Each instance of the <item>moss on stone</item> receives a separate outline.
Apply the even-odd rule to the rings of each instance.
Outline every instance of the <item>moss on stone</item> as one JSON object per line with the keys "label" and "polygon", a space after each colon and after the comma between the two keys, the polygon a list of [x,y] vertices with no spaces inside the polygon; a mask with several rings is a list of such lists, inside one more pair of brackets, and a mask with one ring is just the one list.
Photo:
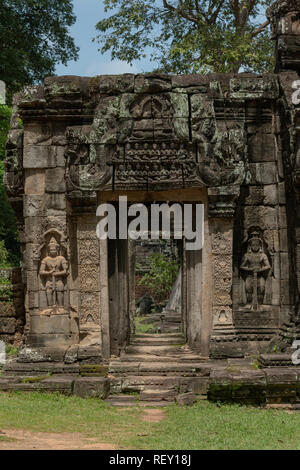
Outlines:
{"label": "moss on stone", "polygon": [[50,377],[49,373],[48,375],[43,376],[29,377],[24,378],[23,381],[24,384],[28,384],[32,383],[32,384],[41,382],[46,379]]}
{"label": "moss on stone", "polygon": [[85,364],[80,366],[80,368],[79,372],[81,376],[86,377],[107,377],[108,371],[108,366],[97,365],[91,364]]}

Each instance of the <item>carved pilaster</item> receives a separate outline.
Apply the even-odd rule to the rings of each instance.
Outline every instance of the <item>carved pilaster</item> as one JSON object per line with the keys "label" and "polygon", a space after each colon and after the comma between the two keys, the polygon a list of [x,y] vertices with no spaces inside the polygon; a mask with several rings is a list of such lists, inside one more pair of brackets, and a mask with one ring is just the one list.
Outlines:
{"label": "carved pilaster", "polygon": [[99,241],[96,235],[96,219],[94,222],[78,218],[77,235],[79,278],[80,283],[79,288],[79,316],[80,324],[93,323],[99,326],[101,322],[100,305],[100,270],[99,272],[100,258]]}
{"label": "carved pilaster", "polygon": [[235,202],[239,194],[239,186],[232,187],[209,188],[208,192],[209,200],[209,223],[211,235],[212,258],[213,314],[213,320],[211,342],[211,355],[219,357],[239,355],[235,343],[237,339],[233,325],[232,296],[233,270],[233,229],[235,206]]}

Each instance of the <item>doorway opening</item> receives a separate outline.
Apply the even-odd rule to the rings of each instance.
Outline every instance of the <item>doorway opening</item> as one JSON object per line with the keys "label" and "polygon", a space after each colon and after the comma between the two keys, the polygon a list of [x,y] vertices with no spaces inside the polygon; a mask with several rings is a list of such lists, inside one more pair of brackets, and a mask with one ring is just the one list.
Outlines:
{"label": "doorway opening", "polygon": [[[176,231],[172,219],[171,209],[169,233],[162,223],[162,217],[152,233],[156,234],[151,239],[150,232],[153,224],[141,222],[141,228],[135,228],[138,218],[128,210],[127,225],[130,237],[113,239],[109,238],[101,243],[102,260],[107,254],[107,264],[102,263],[100,267],[100,276],[103,281],[101,289],[101,297],[103,312],[103,330],[102,339],[106,357],[121,357],[130,350],[147,350],[162,344],[183,345],[196,353],[206,354],[211,322],[210,300],[211,286],[210,282],[211,274],[209,259],[209,241],[206,209],[205,208],[204,233],[208,243],[204,250],[200,249],[191,250],[188,245],[189,238],[179,236],[180,226],[176,217]],[[116,207],[117,233],[119,233],[118,228],[120,209],[118,202],[120,196],[126,195],[130,205],[137,204],[148,206],[165,202],[170,206],[174,203],[193,205],[200,204],[207,208],[206,192],[182,190],[175,193],[174,191],[156,193],[146,192],[120,193],[112,194],[109,199],[106,193],[99,201],[107,201]],[[155,279],[155,271],[163,265],[168,279],[167,286],[162,286],[162,281]],[[190,230],[196,231],[194,225],[196,219],[193,213]],[[177,355],[172,351],[173,358]],[[137,232],[143,235],[136,236]],[[159,272],[158,278],[163,274]],[[170,236],[165,236],[166,231]]]}
{"label": "doorway opening", "polygon": [[132,328],[131,335],[142,334],[159,334],[182,333],[183,329],[182,320],[182,240],[175,240],[172,238],[169,240],[137,240],[135,243],[135,311],[133,312],[134,318],[130,328]]}

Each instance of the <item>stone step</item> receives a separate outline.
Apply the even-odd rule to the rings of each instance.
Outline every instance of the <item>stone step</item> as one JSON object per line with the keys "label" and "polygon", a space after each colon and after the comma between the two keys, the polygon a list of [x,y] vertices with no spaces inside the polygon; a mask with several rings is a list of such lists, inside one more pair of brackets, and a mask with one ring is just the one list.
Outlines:
{"label": "stone step", "polygon": [[163,329],[165,330],[163,331],[167,331],[174,332],[178,331],[178,328],[174,326],[170,325],[169,327],[169,325]]}
{"label": "stone step", "polygon": [[21,363],[15,361],[6,364],[2,373],[2,377],[13,375],[28,376],[40,376],[48,374],[70,374],[75,375],[79,374],[79,369],[80,367],[78,363],[72,364],[68,364],[56,362],[50,363],[51,362]]}
{"label": "stone step", "polygon": [[[175,323],[181,323],[182,320],[181,315],[176,315],[172,314],[174,315],[169,315],[164,317],[164,323],[174,322]],[[156,321],[159,322],[161,322],[161,314],[155,314],[157,315],[152,315],[147,318],[147,320],[141,322],[144,324],[145,322],[145,324]]]}
{"label": "stone step", "polygon": [[169,405],[176,400],[169,401],[164,399],[160,400],[154,399],[156,400],[144,400],[140,401],[138,396],[129,396],[125,394],[120,395],[110,395],[105,401],[110,404],[110,406],[126,408],[129,407],[164,407]]}
{"label": "stone step", "polygon": [[172,354],[163,356],[151,354],[142,355],[130,354],[126,354],[120,357],[121,362],[172,362],[176,361],[181,362],[198,362],[202,359],[199,356],[191,354],[186,356],[181,354]]}
{"label": "stone step", "polygon": [[109,366],[109,373],[115,376],[126,375],[126,374],[137,375],[173,375],[196,376],[205,376],[210,374],[211,366],[209,363],[201,362],[190,363],[182,361],[182,363],[174,362],[132,362],[112,361]]}
{"label": "stone step", "polygon": [[134,407],[138,406],[139,402],[139,396],[137,395],[130,395],[123,394],[119,395],[110,395],[105,401],[109,403],[111,406],[130,407]]}
{"label": "stone step", "polygon": [[174,402],[175,398],[178,394],[177,390],[173,389],[150,389],[150,388],[144,390],[140,392],[140,400],[142,401],[155,402],[165,401],[170,402]]}
{"label": "stone step", "polygon": [[123,393],[134,392],[140,392],[147,389],[158,390],[176,390],[177,393],[183,393],[192,392],[206,397],[209,383],[209,375],[203,376],[198,376],[186,377],[181,375],[177,376],[147,375],[142,375],[140,376],[127,376],[122,380],[121,389]]}
{"label": "stone step", "polygon": [[144,355],[148,354],[153,355],[157,355],[161,356],[174,354],[183,353],[184,351],[181,346],[175,345],[148,345],[138,344],[134,345],[132,344],[128,346],[127,346],[125,350],[126,354],[134,354],[132,355],[139,354]]}
{"label": "stone step", "polygon": [[126,393],[127,392],[140,392],[148,388],[155,390],[168,389],[180,390],[180,377],[152,376],[127,376],[124,380],[122,384],[122,391]]}
{"label": "stone step", "polygon": [[170,405],[171,403],[167,401],[140,401],[139,404],[140,407],[165,407]]}
{"label": "stone step", "polygon": [[136,338],[145,338],[143,339],[151,338],[155,338],[153,339],[160,337],[158,338],[165,339],[171,338],[182,339],[183,341],[184,337],[182,334],[174,333],[160,333],[162,334],[154,333],[146,333],[142,334],[137,334],[133,337]]}
{"label": "stone step", "polygon": [[180,346],[185,344],[184,340],[183,340],[182,336],[174,335],[174,337],[171,333],[170,335],[155,335],[155,337],[134,337],[133,341],[130,343],[133,345],[150,345],[157,346],[172,345],[176,345]]}

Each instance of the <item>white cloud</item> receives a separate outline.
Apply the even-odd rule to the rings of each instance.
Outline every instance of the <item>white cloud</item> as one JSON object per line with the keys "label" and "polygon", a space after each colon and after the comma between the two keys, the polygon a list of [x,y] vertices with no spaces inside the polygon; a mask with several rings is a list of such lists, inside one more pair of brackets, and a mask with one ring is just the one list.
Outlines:
{"label": "white cloud", "polygon": [[132,66],[125,62],[121,61],[111,61],[109,62],[95,62],[90,65],[87,69],[86,76],[107,75],[112,75],[116,74],[133,73],[133,74],[140,73],[136,65]]}

